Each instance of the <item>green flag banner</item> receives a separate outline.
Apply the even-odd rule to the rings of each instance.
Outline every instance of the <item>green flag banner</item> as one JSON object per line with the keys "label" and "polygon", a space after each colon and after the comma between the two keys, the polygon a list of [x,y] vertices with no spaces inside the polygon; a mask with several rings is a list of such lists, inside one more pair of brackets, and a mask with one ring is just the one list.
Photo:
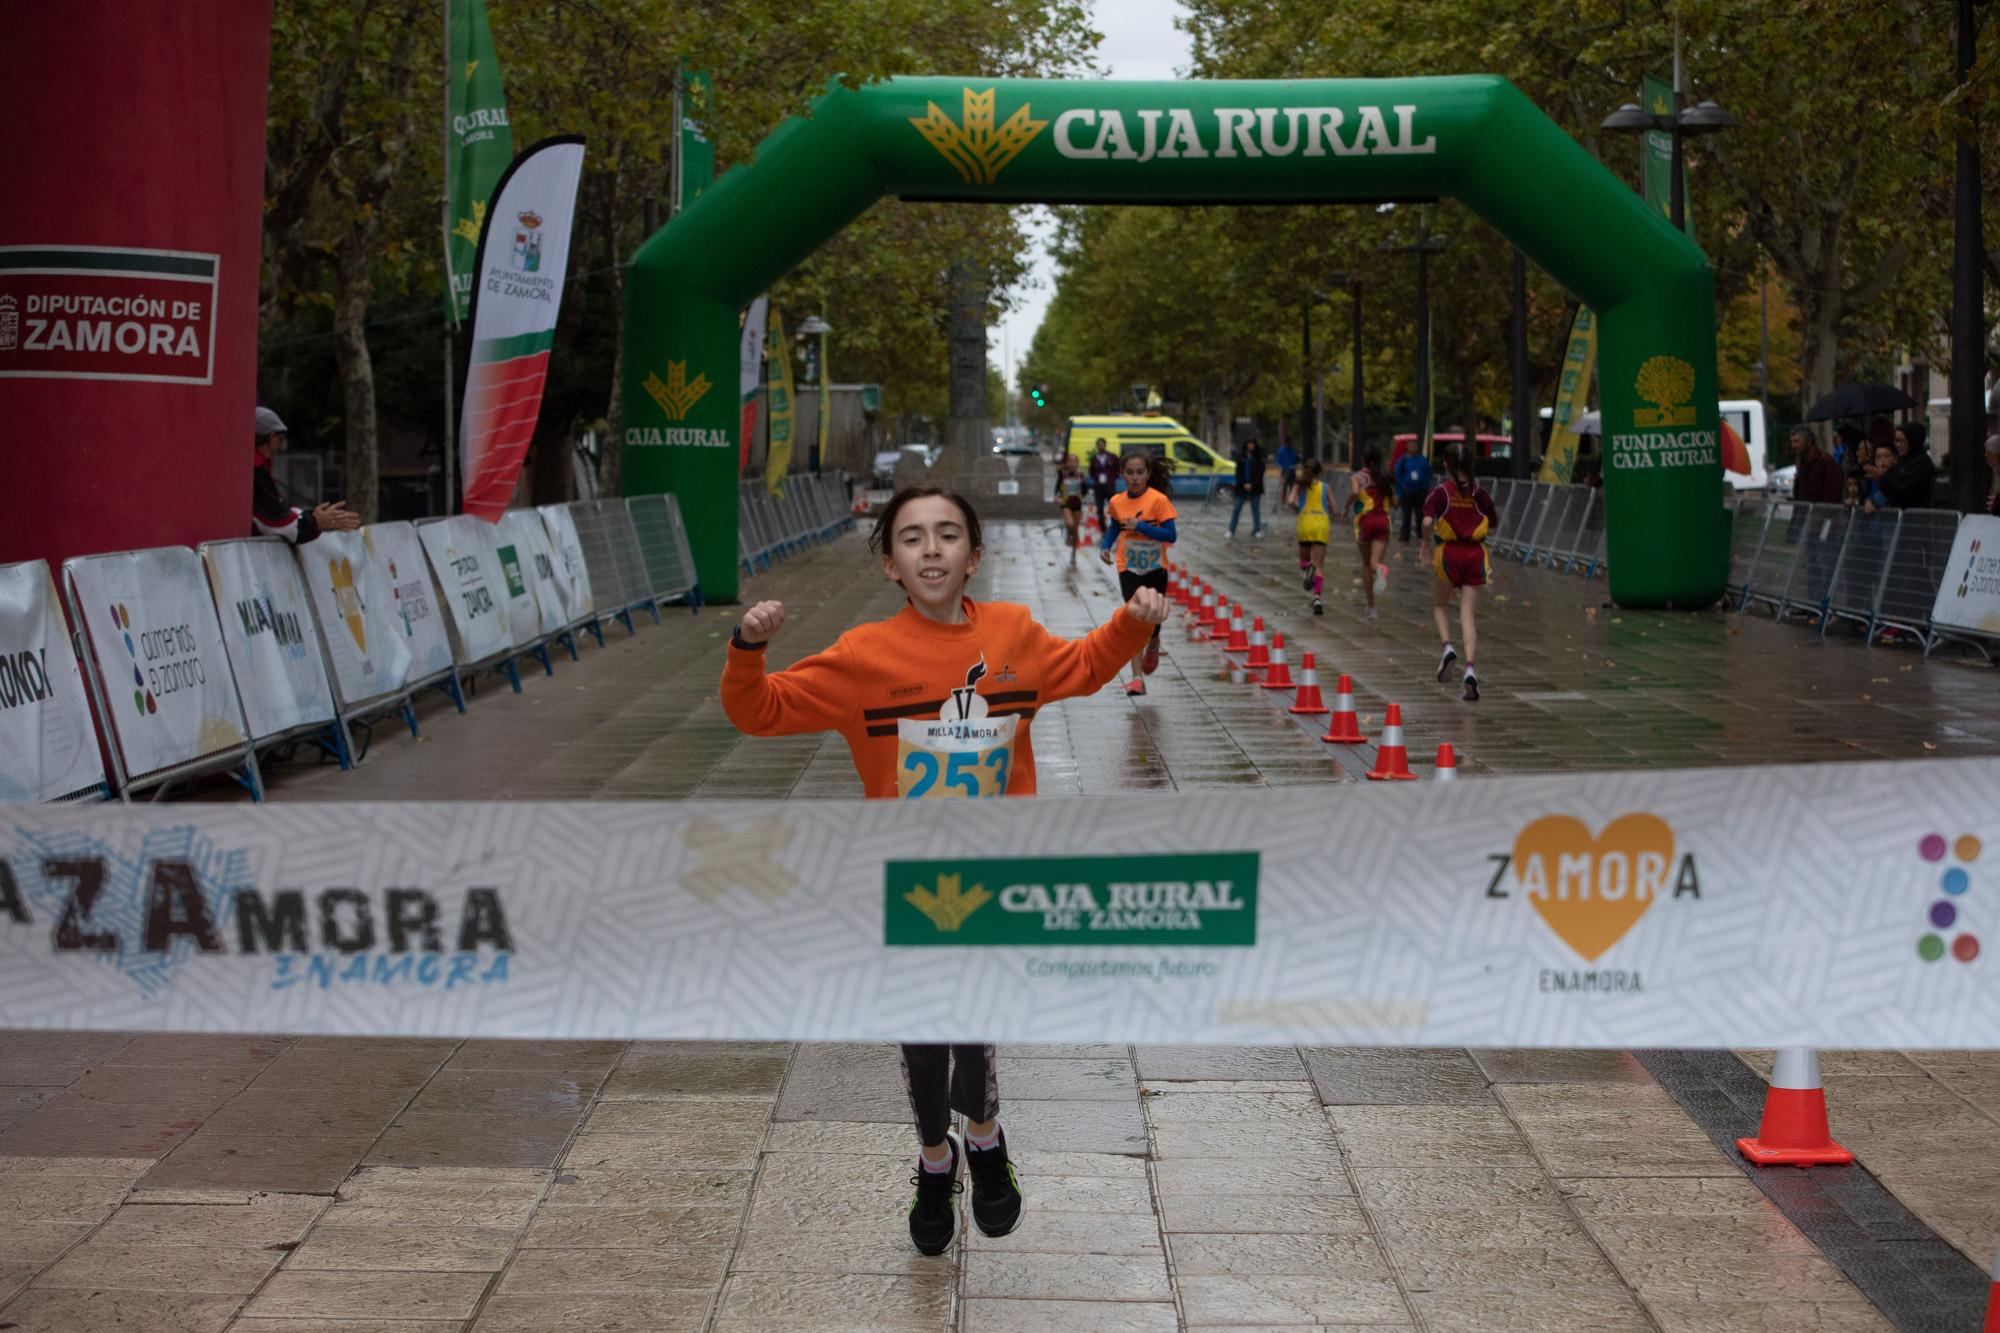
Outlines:
{"label": "green flag banner", "polygon": [[765,472],[765,485],[773,496],[780,494],[782,481],[790,466],[795,409],[794,380],[789,349],[786,343],[781,315],[775,308],[770,311],[770,366],[769,383],[770,436]]}
{"label": "green flag banner", "polygon": [[681,71],[678,97],[679,207],[687,207],[713,182],[715,158],[713,144],[706,135],[712,90],[710,76],[702,72]]}
{"label": "green flag banner", "polygon": [[1581,437],[1571,425],[1586,412],[1597,351],[1596,320],[1588,306],[1579,308],[1572,326],[1552,414],[1552,431],[1539,473],[1540,481],[1565,484],[1572,479]]}
{"label": "green flag banner", "polygon": [[[1641,183],[1643,196],[1662,216],[1671,220],[1672,138],[1671,133],[1654,130],[1641,135]],[[1654,117],[1667,118],[1673,115],[1673,90],[1670,82],[1648,74],[1643,80],[1642,99],[1645,110]],[[1683,215],[1687,233],[1693,235],[1692,215],[1686,190],[1686,170],[1682,164]]]}
{"label": "green flag banner", "polygon": [[448,209],[445,257],[447,318],[455,325],[463,322],[469,310],[475,276],[476,253],[492,191],[513,158],[512,138],[500,73],[487,21],[484,0],[446,0],[446,66],[448,90],[448,116],[445,163]]}

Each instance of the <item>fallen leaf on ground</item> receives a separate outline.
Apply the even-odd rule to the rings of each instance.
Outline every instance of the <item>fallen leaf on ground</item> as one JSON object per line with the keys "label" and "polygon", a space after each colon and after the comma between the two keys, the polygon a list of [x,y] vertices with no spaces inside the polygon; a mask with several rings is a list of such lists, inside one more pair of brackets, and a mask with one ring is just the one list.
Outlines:
{"label": "fallen leaf on ground", "polygon": [[1929,751],[1936,751],[1939,747],[1935,743],[1926,741],[1922,743],[1924,750]]}
{"label": "fallen leaf on ground", "polygon": [[1872,702],[1872,694],[1865,692],[1860,695],[1860,700],[1863,702]]}
{"label": "fallen leaf on ground", "polygon": [[1848,740],[1844,740],[1840,743],[1849,748],[1860,749],[1863,748],[1859,742]]}

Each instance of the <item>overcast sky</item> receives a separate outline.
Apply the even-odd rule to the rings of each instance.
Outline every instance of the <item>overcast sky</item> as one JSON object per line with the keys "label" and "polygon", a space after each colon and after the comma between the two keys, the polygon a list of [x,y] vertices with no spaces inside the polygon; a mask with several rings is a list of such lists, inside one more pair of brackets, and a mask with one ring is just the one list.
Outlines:
{"label": "overcast sky", "polygon": [[[1124,79],[1173,79],[1184,74],[1192,61],[1187,34],[1174,26],[1174,19],[1185,12],[1178,0],[1093,0],[1094,25],[1104,36],[1097,53],[1108,77]],[[993,356],[1009,380],[1028,349],[1052,298],[1054,285],[1053,267],[1046,250],[1048,215],[1041,209],[1030,210],[1029,219],[1033,237],[1027,276],[1015,292],[1015,310],[988,334]]]}

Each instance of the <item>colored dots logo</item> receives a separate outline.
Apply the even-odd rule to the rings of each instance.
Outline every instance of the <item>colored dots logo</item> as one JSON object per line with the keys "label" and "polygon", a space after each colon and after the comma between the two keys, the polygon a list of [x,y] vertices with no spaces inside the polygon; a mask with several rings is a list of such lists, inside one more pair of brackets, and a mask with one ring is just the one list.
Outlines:
{"label": "colored dots logo", "polygon": [[1920,840],[1917,850],[1922,861],[1934,865],[1944,861],[1948,853],[1959,863],[1946,867],[1939,876],[1938,885],[1945,896],[1932,901],[1927,910],[1927,921],[1931,929],[1920,936],[1917,942],[1917,955],[1925,962],[1938,962],[1948,953],[1960,963],[1972,963],[1980,954],[1980,943],[1970,931],[1961,931],[1947,941],[1945,934],[1958,925],[1962,909],[1961,901],[1974,885],[1968,868],[1980,855],[1983,845],[1977,836],[1966,833],[1949,842],[1941,833],[1929,833]]}
{"label": "colored dots logo", "polygon": [[120,632],[128,655],[133,659],[134,693],[135,711],[142,716],[157,713],[157,700],[151,692],[146,689],[144,675],[136,660],[137,653],[131,630],[131,618],[127,607],[121,603],[112,603],[110,609],[112,621]]}

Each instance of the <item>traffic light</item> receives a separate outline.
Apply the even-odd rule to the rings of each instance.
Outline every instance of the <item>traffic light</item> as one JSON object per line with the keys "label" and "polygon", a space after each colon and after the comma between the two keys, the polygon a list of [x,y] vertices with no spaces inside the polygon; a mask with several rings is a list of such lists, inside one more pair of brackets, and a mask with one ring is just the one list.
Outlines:
{"label": "traffic light", "polygon": [[1033,405],[1038,408],[1043,408],[1047,407],[1046,392],[1046,386],[1042,384],[1036,384],[1030,388],[1029,394]]}

